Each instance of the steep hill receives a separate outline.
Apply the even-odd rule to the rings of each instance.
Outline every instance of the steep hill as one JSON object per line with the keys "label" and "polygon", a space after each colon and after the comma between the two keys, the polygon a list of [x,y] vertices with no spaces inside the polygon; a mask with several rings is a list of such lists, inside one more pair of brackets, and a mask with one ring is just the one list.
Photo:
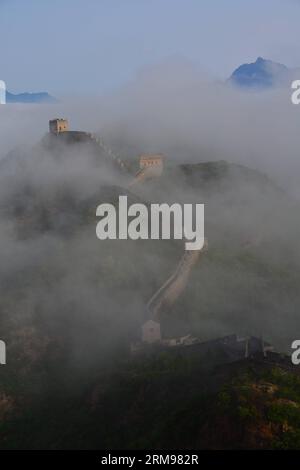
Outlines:
{"label": "steep hill", "polygon": [[[129,202],[205,202],[205,231],[210,246],[194,269],[184,293],[172,309],[163,313],[162,322],[165,336],[177,336],[186,330],[204,340],[232,333],[262,336],[280,350],[289,351],[291,342],[300,327],[300,277],[298,207],[266,176],[254,170],[222,161],[196,164],[166,164],[164,175],[127,190],[134,176],[115,165],[104,148],[78,133],[48,142],[48,138],[32,150],[16,152],[0,164],[1,255],[0,260],[0,332],[7,344],[9,361],[1,373],[0,398],[0,448],[194,448],[214,448],[299,447],[298,396],[299,380],[295,373],[283,365],[246,361],[241,364],[214,369],[223,362],[211,352],[209,359],[193,360],[166,352],[147,358],[133,360],[130,355],[130,342],[144,321],[146,303],[174,270],[183,253],[183,243],[178,240],[97,240],[95,232],[97,222],[96,207],[102,202],[116,202],[119,194],[128,195]],[[202,365],[213,364],[209,370]]]}
{"label": "steep hill", "polygon": [[[47,391],[42,383],[39,392],[45,399],[32,402],[33,396],[26,392],[15,400],[9,392],[10,386],[5,386],[6,392],[2,391],[0,402],[0,449],[178,449],[300,449],[300,374],[288,365],[288,361],[275,356],[271,361],[262,357],[242,361],[238,363],[217,366],[205,371],[197,360],[164,353],[151,358],[121,363],[111,371],[99,374],[89,383],[82,379],[80,385],[69,375],[57,382],[53,382]],[[38,368],[32,374],[38,380]],[[25,386],[31,388],[26,375]]]}

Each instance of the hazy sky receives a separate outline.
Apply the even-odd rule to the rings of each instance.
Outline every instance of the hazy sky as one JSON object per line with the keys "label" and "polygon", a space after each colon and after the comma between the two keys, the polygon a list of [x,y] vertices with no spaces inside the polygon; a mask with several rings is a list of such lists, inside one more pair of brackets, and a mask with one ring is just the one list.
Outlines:
{"label": "hazy sky", "polygon": [[142,67],[159,63],[170,57],[185,57],[198,64],[214,76],[222,78],[228,76],[237,65],[254,60],[259,55],[293,66],[300,66],[300,42],[299,27],[300,1],[294,0],[83,0],[0,0],[0,39],[1,43],[0,78],[6,81],[9,90],[17,92],[46,90],[53,94],[81,92],[101,93],[113,90],[130,80]]}

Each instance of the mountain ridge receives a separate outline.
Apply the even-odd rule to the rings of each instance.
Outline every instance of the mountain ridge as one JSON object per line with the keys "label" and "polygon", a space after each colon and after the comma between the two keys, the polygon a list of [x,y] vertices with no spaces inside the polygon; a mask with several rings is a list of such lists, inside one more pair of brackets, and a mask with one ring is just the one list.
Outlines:
{"label": "mountain ridge", "polygon": [[6,102],[9,104],[21,103],[26,104],[30,104],[53,103],[57,103],[57,99],[52,96],[47,92],[25,92],[17,94],[14,94],[8,91],[6,93]]}
{"label": "mountain ridge", "polygon": [[[227,82],[241,89],[254,89],[264,90],[279,86],[285,86],[294,79],[299,78],[300,74],[300,68],[290,68],[283,64],[259,56],[255,62],[245,63],[238,66],[227,80]],[[24,92],[15,94],[7,90],[6,95],[6,102],[9,104],[19,103],[30,104],[35,104],[56,103],[59,101],[47,92]]]}

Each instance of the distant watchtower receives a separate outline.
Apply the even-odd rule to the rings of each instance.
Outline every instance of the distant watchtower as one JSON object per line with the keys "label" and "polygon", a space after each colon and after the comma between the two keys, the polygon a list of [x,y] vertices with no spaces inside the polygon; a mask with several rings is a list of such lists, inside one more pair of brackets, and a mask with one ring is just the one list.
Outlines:
{"label": "distant watchtower", "polygon": [[161,340],[161,334],[160,323],[152,320],[148,320],[142,327],[142,341],[147,343],[151,343],[160,342]]}
{"label": "distant watchtower", "polygon": [[140,169],[151,168],[159,168],[162,172],[163,166],[163,162],[164,156],[161,154],[144,154],[140,156],[140,162],[139,160],[140,165]]}
{"label": "distant watchtower", "polygon": [[50,133],[54,134],[58,134],[63,132],[67,132],[69,129],[69,125],[67,120],[65,119],[58,119],[58,118],[49,121],[49,129]]}

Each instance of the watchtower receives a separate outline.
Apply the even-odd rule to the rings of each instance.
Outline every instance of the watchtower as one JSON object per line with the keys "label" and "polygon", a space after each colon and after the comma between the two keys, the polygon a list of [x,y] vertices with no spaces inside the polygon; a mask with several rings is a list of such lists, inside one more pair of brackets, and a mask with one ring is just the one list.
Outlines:
{"label": "watchtower", "polygon": [[164,158],[162,154],[142,154],[144,155],[140,155],[140,162],[139,160],[140,165],[140,169],[151,168],[158,168],[162,170],[163,168],[163,160]]}
{"label": "watchtower", "polygon": [[147,322],[142,325],[142,341],[146,343],[151,343],[160,342],[161,340],[161,333],[160,324],[157,322],[152,320],[148,320]]}
{"label": "watchtower", "polygon": [[58,134],[63,132],[67,132],[69,129],[69,125],[67,120],[65,119],[55,118],[57,119],[50,120],[49,123],[49,129],[50,133],[54,134]]}

